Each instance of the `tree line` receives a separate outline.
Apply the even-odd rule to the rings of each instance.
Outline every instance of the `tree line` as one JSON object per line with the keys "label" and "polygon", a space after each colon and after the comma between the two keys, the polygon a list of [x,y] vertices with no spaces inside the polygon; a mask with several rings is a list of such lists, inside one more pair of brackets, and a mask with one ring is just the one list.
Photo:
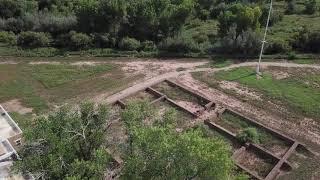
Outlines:
{"label": "tree line", "polygon": [[[0,0],[0,43],[12,46],[19,46],[25,48],[52,47],[63,49],[78,50],[93,48],[107,48],[134,51],[153,51],[158,50],[167,52],[224,53],[232,52],[236,54],[253,55],[257,53],[261,38],[261,26],[265,26],[269,0],[243,0],[239,1],[229,0]],[[210,40],[198,41],[188,37],[182,37],[181,33],[186,25],[195,20],[204,22],[211,19],[218,21],[218,35]],[[293,48],[306,52],[319,52],[319,48],[314,48],[309,46],[319,45],[319,33],[302,30],[303,35],[296,38],[291,44]],[[271,42],[267,49],[267,53],[281,53],[281,51],[288,51],[288,46],[279,40]],[[308,0],[305,4],[305,13],[311,14],[318,13],[317,2],[313,0]],[[282,20],[283,13],[279,11],[273,11],[271,19],[271,26]],[[295,0],[288,0],[286,13],[296,13]],[[312,39],[305,39],[307,48],[298,47],[293,44],[300,44],[301,36],[312,36]]]}

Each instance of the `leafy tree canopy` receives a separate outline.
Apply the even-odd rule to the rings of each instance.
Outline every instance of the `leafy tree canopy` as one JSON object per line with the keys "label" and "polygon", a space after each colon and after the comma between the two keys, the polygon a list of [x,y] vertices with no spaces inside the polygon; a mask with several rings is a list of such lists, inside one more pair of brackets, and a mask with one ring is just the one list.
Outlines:
{"label": "leafy tree canopy", "polygon": [[38,178],[51,179],[62,179],[66,178],[73,179],[81,179],[85,178],[102,179],[108,163],[111,159],[103,146],[104,142],[105,125],[108,118],[108,109],[104,106],[100,106],[96,111],[92,103],[83,103],[79,110],[72,110],[69,108],[62,108],[57,112],[46,117],[38,119],[31,128],[27,129],[24,133],[26,143],[19,152],[22,160],[15,162],[14,166],[17,171],[24,172],[29,172]]}
{"label": "leafy tree canopy", "polygon": [[[157,117],[156,113],[152,107],[146,103],[130,103],[122,115],[122,118],[126,123],[127,128],[129,132],[130,149],[128,154],[125,158],[125,162],[122,177],[124,179],[190,179],[194,178],[227,179],[231,177],[231,172],[234,166],[231,158],[230,147],[220,140],[214,139],[207,139],[201,131],[197,130],[192,130],[178,134],[173,127],[177,117],[176,116],[175,110],[170,110],[164,113],[161,117]],[[152,126],[148,125],[146,121],[153,122]]]}
{"label": "leafy tree canopy", "polygon": [[237,34],[238,34],[249,29],[256,30],[260,27],[260,25],[259,20],[262,14],[261,8],[257,6],[255,7],[251,7],[243,5],[238,3],[231,6],[230,6],[228,10],[219,16],[218,20],[220,24],[219,25],[219,33],[221,37],[225,36],[228,31],[231,27],[236,25],[237,29],[236,28]]}

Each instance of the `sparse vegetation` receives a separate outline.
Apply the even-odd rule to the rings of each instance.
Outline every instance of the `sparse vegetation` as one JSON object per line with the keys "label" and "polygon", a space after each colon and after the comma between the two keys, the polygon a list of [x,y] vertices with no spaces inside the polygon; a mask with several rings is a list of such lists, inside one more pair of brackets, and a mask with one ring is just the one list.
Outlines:
{"label": "sparse vegetation", "polygon": [[238,135],[238,138],[241,142],[246,143],[246,142],[259,143],[260,139],[259,140],[259,135],[256,129],[254,128],[245,128],[245,129],[241,131]]}
{"label": "sparse vegetation", "polygon": [[[275,79],[269,72],[265,72],[262,79],[257,80],[253,69],[244,67],[246,68],[239,68],[228,71],[222,71],[215,74],[208,75],[194,74],[194,77],[198,79],[207,83],[211,86],[217,86],[213,79],[219,80],[234,81],[238,82],[250,88],[263,94],[265,98],[274,101],[280,102],[287,107],[288,110],[293,113],[311,117],[319,117],[319,107],[320,97],[318,92],[318,88],[311,86],[313,82],[317,83],[311,76],[307,75],[299,75],[299,74],[295,77],[290,77],[283,79]],[[302,81],[298,79],[303,79],[310,82],[310,85],[307,85]]]}
{"label": "sparse vegetation", "polygon": [[[40,112],[48,109],[49,104],[62,102],[83,96],[89,97],[93,92],[110,91],[116,91],[126,86],[128,82],[142,77],[138,75],[130,77],[126,77],[119,68],[118,66],[110,64],[104,64],[95,66],[85,65],[53,64],[47,64],[33,65],[22,63],[20,64],[4,64],[0,65],[0,98],[1,102],[12,99],[20,99],[24,106],[33,108],[35,112],[39,113]],[[107,73],[113,73],[107,79],[102,76]]]}

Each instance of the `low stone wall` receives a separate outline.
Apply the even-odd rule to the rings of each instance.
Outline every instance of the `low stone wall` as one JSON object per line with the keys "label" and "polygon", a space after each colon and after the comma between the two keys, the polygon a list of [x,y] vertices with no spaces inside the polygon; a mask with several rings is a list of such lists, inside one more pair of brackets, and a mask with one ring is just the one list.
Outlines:
{"label": "low stone wall", "polygon": [[295,140],[284,134],[280,132],[270,128],[264,125],[253,119],[243,115],[240,113],[234,110],[228,109],[224,109],[226,110],[222,112],[222,114],[226,112],[228,112],[237,116],[242,117],[244,121],[248,122],[248,123],[258,127],[265,130],[270,133],[279,138],[289,143],[289,144],[293,144],[295,141]]}
{"label": "low stone wall", "polygon": [[166,96],[164,94],[151,87],[149,87],[145,90],[148,92],[158,97],[161,97]]}
{"label": "low stone wall", "polygon": [[172,105],[183,111],[187,112],[188,113],[194,117],[196,118],[200,115],[198,114],[197,114],[180,105],[173,100],[168,98],[166,98],[164,99]]}

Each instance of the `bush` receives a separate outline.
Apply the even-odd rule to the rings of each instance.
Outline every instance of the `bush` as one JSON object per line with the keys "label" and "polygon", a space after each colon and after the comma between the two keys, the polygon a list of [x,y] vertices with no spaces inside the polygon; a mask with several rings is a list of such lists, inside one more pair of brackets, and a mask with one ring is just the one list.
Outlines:
{"label": "bush", "polygon": [[[284,13],[281,11],[277,10],[273,10],[270,18],[269,26],[273,26],[274,25],[278,22],[282,21],[283,17],[284,17]],[[264,6],[262,10],[262,15],[259,20],[261,25],[265,27],[267,21],[269,10],[269,5],[265,6]]]}
{"label": "bush", "polygon": [[286,59],[291,60],[292,60],[296,59],[296,55],[295,52],[289,52],[288,54],[288,58]]}
{"label": "bush", "polygon": [[92,43],[92,39],[91,37],[87,35],[82,33],[70,32],[70,44],[71,48],[77,50],[81,49],[85,49],[89,47],[90,47],[91,43]]}
{"label": "bush", "polygon": [[145,41],[141,43],[141,50],[146,51],[152,51],[156,50],[156,47],[153,41]]}
{"label": "bush", "polygon": [[66,16],[55,16],[54,14],[48,13],[41,13],[36,15],[36,16],[39,20],[39,25],[35,28],[39,31],[49,32],[55,34],[67,33],[68,32],[75,28],[77,24],[77,20],[76,16],[72,15]]}
{"label": "bush", "polygon": [[3,18],[7,18],[16,17],[20,15],[22,10],[19,3],[22,3],[16,0],[0,0],[0,17]]}
{"label": "bush", "polygon": [[158,47],[161,50],[169,52],[184,53],[196,52],[200,52],[201,51],[198,44],[191,38],[188,38],[180,36],[177,36],[173,38],[168,38],[161,42]]}
{"label": "bush", "polygon": [[238,35],[237,36],[236,27],[232,27],[228,32],[226,36],[222,38],[215,44],[213,48],[213,52],[225,54],[232,54],[248,56],[256,55],[259,53],[261,45],[260,36],[261,35],[257,33],[249,29],[249,30],[245,31]]}
{"label": "bush", "polygon": [[294,48],[304,52],[319,53],[320,51],[320,32],[318,31],[311,31],[307,28],[305,26],[294,38],[294,42],[293,40],[292,45]]}
{"label": "bush", "polygon": [[296,13],[297,9],[296,11],[296,4],[295,0],[289,0],[287,4],[286,13],[287,14],[292,14]]}
{"label": "bush", "polygon": [[23,20],[19,18],[18,19],[14,18],[10,18],[6,20],[5,19],[4,26],[4,30],[7,31],[11,31],[15,33],[21,33],[19,32],[24,31],[26,30],[24,24]]}
{"label": "bush", "polygon": [[44,47],[49,46],[51,37],[49,36],[51,35],[41,32],[34,32],[29,31],[25,32],[21,32],[18,37],[17,43],[19,46],[28,47],[33,47],[31,48],[40,47]]}
{"label": "bush", "polygon": [[259,143],[260,140],[259,135],[256,129],[254,128],[246,128],[238,134],[238,139],[243,143],[251,142],[254,143]]}
{"label": "bush", "polygon": [[266,54],[272,54],[283,53],[287,53],[291,50],[291,46],[288,44],[290,43],[282,39],[273,39],[271,40],[267,43],[267,45],[265,51]]}
{"label": "bush", "polygon": [[318,10],[318,8],[316,0],[307,0],[305,4],[305,13],[309,14],[313,14],[317,12],[316,11]]}
{"label": "bush", "polygon": [[140,47],[140,41],[137,40],[133,38],[126,37],[122,39],[119,44],[119,48],[123,50],[130,50],[128,51],[138,50]]}
{"label": "bush", "polygon": [[0,42],[6,44],[10,45],[12,46],[17,44],[17,39],[16,35],[12,32],[1,31],[0,34]]}
{"label": "bush", "polygon": [[96,47],[103,48],[114,48],[116,44],[116,38],[111,36],[111,35],[107,33],[102,34],[98,34],[98,33],[93,35],[94,39],[95,40],[93,40]]}

